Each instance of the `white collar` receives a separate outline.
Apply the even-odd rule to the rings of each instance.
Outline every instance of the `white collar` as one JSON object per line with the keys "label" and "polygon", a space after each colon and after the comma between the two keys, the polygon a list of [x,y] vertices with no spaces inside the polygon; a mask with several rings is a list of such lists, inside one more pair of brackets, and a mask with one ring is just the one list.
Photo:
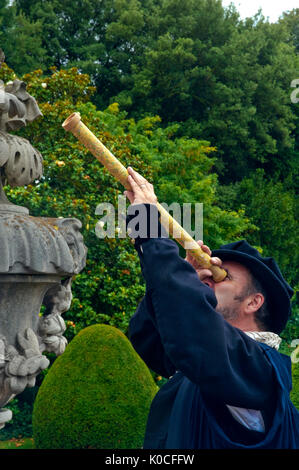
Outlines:
{"label": "white collar", "polygon": [[260,331],[247,331],[243,332],[245,333],[253,339],[259,342],[262,342],[275,349],[278,350],[281,342],[283,340],[278,335],[272,332]]}

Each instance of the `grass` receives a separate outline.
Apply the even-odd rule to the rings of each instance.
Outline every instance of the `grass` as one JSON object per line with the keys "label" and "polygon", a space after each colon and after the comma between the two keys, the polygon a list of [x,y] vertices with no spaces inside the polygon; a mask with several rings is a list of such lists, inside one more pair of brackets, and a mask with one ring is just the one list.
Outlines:
{"label": "grass", "polygon": [[12,438],[12,439],[5,441],[0,441],[0,449],[34,449],[34,442],[32,438],[24,438],[20,439]]}

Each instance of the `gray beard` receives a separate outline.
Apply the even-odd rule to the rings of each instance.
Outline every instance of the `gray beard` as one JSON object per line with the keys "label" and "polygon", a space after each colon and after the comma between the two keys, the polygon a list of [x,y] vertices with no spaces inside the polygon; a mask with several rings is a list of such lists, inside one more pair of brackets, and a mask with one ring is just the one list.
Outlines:
{"label": "gray beard", "polygon": [[221,314],[226,321],[230,321],[235,320],[238,318],[239,314],[239,309],[236,307],[225,307],[217,306],[216,309],[217,312]]}

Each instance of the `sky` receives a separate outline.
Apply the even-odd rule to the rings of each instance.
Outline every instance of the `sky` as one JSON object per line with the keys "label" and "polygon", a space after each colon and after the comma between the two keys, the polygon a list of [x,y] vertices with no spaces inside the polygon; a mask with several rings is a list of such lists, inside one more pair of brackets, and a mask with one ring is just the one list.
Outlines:
{"label": "sky", "polygon": [[231,2],[235,5],[240,14],[241,18],[250,17],[254,15],[261,7],[263,14],[266,18],[268,17],[270,22],[276,22],[279,17],[281,16],[282,12],[296,8],[299,8],[299,0],[223,0],[222,2],[223,6],[228,6]]}

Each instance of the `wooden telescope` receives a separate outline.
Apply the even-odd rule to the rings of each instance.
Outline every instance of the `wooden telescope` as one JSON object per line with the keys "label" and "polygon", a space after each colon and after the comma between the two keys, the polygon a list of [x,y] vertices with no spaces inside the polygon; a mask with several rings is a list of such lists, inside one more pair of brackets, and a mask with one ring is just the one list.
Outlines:
{"label": "wooden telescope", "polygon": [[[120,182],[127,190],[132,190],[128,180],[128,174],[127,170],[122,164],[85,125],[81,120],[80,114],[76,111],[63,122],[62,126],[66,131],[70,131],[106,168],[114,178]],[[227,275],[226,271],[218,266],[212,264],[210,256],[201,249],[201,248],[188,232],[184,230],[176,220],[168,213],[164,207],[157,202],[156,206],[161,215],[160,219],[161,223],[167,230],[170,235],[197,260],[201,267],[207,268],[211,271],[215,282],[221,282]]]}

